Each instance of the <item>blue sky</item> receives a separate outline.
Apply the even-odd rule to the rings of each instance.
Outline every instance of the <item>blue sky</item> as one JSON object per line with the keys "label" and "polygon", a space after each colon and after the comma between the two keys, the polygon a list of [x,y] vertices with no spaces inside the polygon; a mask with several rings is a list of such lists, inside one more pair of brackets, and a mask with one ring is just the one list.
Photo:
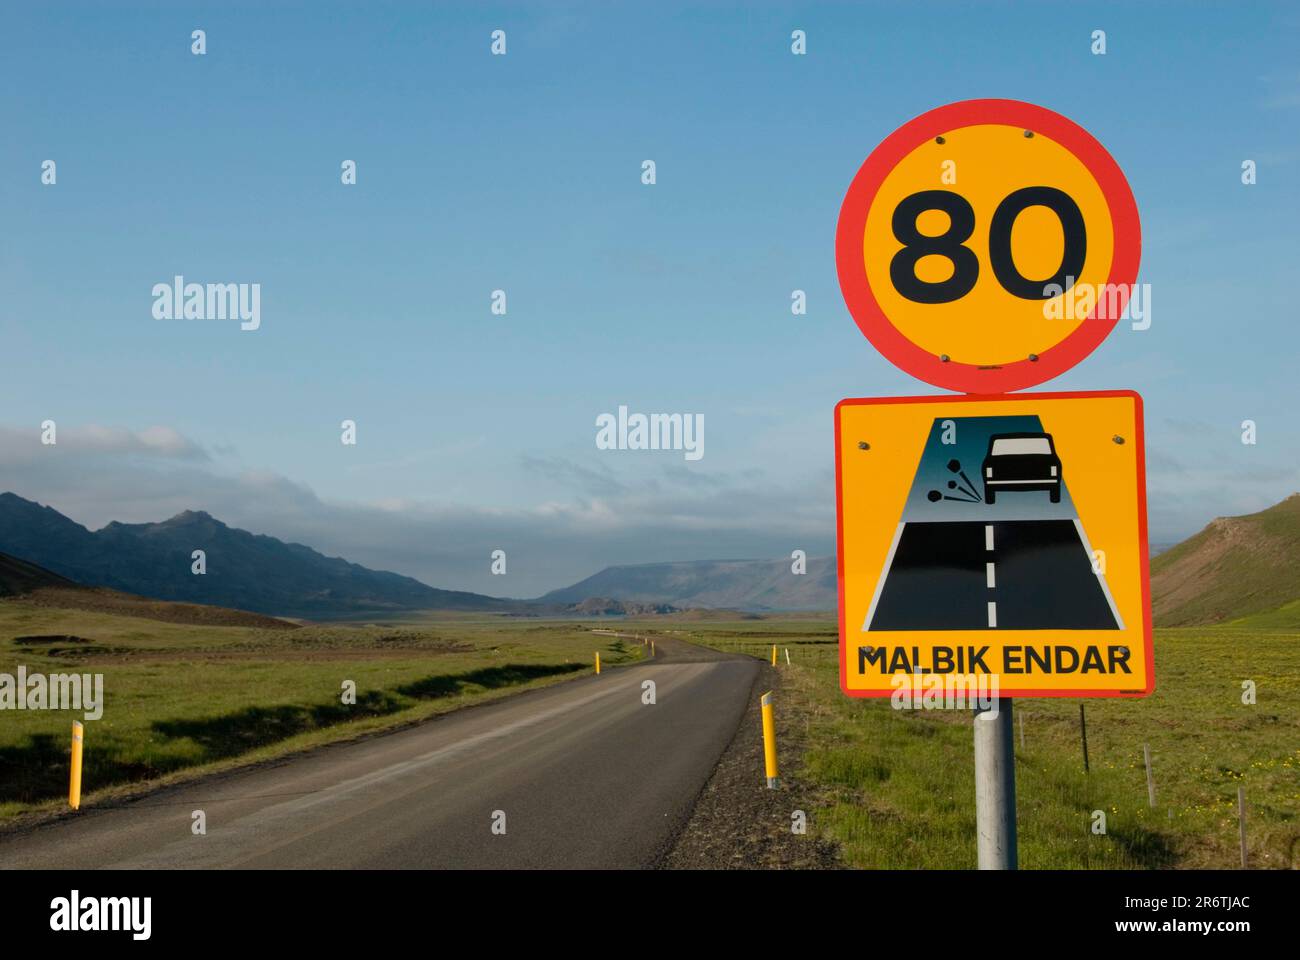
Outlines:
{"label": "blue sky", "polygon": [[[901,122],[944,102],[977,97],[1028,99],[1087,127],[1124,167],[1143,217],[1142,281],[1152,284],[1153,327],[1138,333],[1121,324],[1099,350],[1050,389],[1134,388],[1146,397],[1153,541],[1174,542],[1218,515],[1255,511],[1297,490],[1296,310],[1290,287],[1297,248],[1300,12],[1288,4],[707,4],[159,4],[6,4],[0,11],[0,288],[5,365],[0,391],[0,486],[52,505],[87,525],[159,519],[186,508],[444,585],[526,597],[622,562],[831,553],[834,539],[832,408],[841,397],[934,393],[881,358],[854,326],[837,289],[833,232],[842,196],[863,158]],[[178,273],[198,282],[261,282],[262,329],[249,333],[226,321],[155,321],[150,288]],[[706,456],[596,450],[594,419],[622,403],[634,410],[705,414]],[[487,555],[499,547],[511,557],[507,584],[489,575]],[[45,418],[60,424],[58,451],[34,443]],[[790,315],[792,289],[808,291],[808,315]],[[508,55],[489,55],[490,32],[507,31]],[[342,419],[358,422],[357,446],[339,444]],[[808,32],[808,55],[790,55],[792,29]],[[339,184],[342,160],[358,162],[357,186]],[[1240,184],[1241,160],[1258,162],[1258,184]],[[208,54],[190,55],[190,32],[206,30]],[[58,162],[57,186],[39,183],[44,159]],[[1258,422],[1258,444],[1240,444],[1244,418]],[[1107,55],[1090,54],[1092,30],[1107,31]],[[642,160],[656,160],[658,184],[640,184]],[[508,294],[506,317],[488,310],[495,288]]]}

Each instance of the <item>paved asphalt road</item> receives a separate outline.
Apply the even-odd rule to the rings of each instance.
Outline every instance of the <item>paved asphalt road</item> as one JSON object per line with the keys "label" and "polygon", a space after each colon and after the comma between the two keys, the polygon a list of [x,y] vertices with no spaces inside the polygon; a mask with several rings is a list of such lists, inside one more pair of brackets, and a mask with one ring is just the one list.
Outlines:
{"label": "paved asphalt road", "polygon": [[1117,629],[1118,622],[1075,522],[1067,519],[982,522],[935,522],[907,523],[899,536],[880,597],[870,621],[870,630],[1043,629]]}
{"label": "paved asphalt road", "polygon": [[[161,791],[115,808],[95,809],[17,834],[0,835],[0,868],[183,867],[295,868],[629,868],[654,866],[688,818],[692,805],[736,731],[759,670],[758,662],[661,639],[657,661],[621,668],[465,710],[393,734],[327,747],[293,760]],[[192,810],[206,811],[207,836],[191,834]],[[650,678],[657,684],[657,704],[643,705],[641,683]],[[493,812],[506,812],[506,835],[491,833]]]}

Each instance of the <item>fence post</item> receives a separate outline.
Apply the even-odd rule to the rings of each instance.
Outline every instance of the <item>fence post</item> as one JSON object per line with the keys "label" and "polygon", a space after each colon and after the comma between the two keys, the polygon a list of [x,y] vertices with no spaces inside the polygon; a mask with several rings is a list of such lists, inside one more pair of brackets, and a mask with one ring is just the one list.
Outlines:
{"label": "fence post", "polygon": [[1248,868],[1246,816],[1244,797],[1244,786],[1238,785],[1238,803],[1241,863],[1243,870]]}
{"label": "fence post", "polygon": [[1084,703],[1080,703],[1079,708],[1081,734],[1083,758],[1085,773],[1090,773],[1086,728],[1086,720]]}
{"label": "fence post", "polygon": [[1156,794],[1150,752],[1148,744],[1144,744],[1144,757],[1147,781],[1149,804],[1150,808],[1154,809],[1156,805]]}

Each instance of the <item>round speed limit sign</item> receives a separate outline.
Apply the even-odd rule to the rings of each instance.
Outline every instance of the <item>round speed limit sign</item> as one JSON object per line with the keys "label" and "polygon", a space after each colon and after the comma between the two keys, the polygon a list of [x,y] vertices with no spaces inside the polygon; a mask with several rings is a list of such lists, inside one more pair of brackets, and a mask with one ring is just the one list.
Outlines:
{"label": "round speed limit sign", "polygon": [[855,321],[874,346],[895,365],[933,385],[967,393],[992,394],[1030,387],[1063,373],[1095,349],[1120,319],[1136,279],[1141,245],[1137,208],[1124,174],[1105,149],[1081,127],[1048,109],[1011,100],[971,100],[936,108],[905,124],[880,144],[859,169],[842,204],[837,229],[837,266],[842,292]]}

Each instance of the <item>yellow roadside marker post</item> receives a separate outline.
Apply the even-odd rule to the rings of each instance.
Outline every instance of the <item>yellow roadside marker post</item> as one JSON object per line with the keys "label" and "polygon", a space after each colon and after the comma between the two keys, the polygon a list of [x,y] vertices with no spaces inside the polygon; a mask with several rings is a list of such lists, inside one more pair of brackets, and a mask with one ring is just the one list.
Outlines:
{"label": "yellow roadside marker post", "polygon": [[71,769],[69,795],[69,803],[72,809],[79,810],[80,804],[82,773],[84,728],[82,723],[78,721],[73,721],[72,732],[71,757]]}
{"label": "yellow roadside marker post", "polygon": [[601,671],[600,660],[600,656],[599,651],[595,651],[595,672],[598,676]]}
{"label": "yellow roadside marker post", "polygon": [[773,643],[771,654],[771,666],[777,666],[777,645]]}
{"label": "yellow roadside marker post", "polygon": [[761,702],[762,728],[764,743],[765,762],[767,785],[769,789],[776,789],[778,785],[778,774],[776,750],[776,739],[773,708],[773,696],[771,691],[762,695]]}

